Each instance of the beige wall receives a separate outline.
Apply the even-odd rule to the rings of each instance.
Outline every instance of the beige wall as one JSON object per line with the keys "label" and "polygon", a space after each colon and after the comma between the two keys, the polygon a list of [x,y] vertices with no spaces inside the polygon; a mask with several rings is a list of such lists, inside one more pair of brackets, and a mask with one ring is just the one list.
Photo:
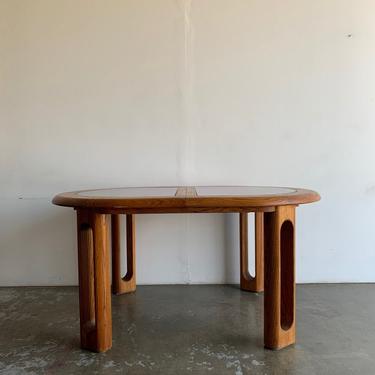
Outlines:
{"label": "beige wall", "polygon": [[[300,208],[298,212],[298,280],[305,282],[334,281],[375,281],[375,219],[373,215],[375,204],[375,2],[371,0],[269,0],[105,0],[0,0],[0,285],[75,284],[77,279],[74,211],[52,206],[49,202],[55,193],[74,189],[133,185],[214,184],[286,185],[316,188],[324,198],[321,203]],[[140,283],[231,282],[238,280],[238,225],[236,215],[151,215],[138,217],[138,279]]]}

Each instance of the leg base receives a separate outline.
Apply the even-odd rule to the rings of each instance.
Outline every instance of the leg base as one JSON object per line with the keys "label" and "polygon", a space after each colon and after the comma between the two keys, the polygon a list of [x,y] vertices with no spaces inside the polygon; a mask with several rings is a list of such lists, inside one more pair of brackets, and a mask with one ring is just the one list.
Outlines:
{"label": "leg base", "polygon": [[265,243],[264,252],[265,268],[264,317],[264,344],[266,348],[277,350],[284,348],[295,343],[296,332],[295,331],[295,282],[294,251],[294,244],[295,206],[278,206],[275,212],[265,213],[264,223]]}
{"label": "leg base", "polygon": [[255,277],[251,276],[248,270],[248,213],[240,213],[240,288],[245,291],[252,292],[263,292],[264,288],[263,253],[263,212],[256,212],[255,215]]}
{"label": "leg base", "polygon": [[135,252],[135,226],[134,215],[128,214],[126,216],[126,234],[127,272],[125,276],[121,277],[121,258],[120,254],[121,250],[120,243],[120,216],[113,214],[111,217],[112,249],[112,294],[119,295],[136,291]]}
{"label": "leg base", "polygon": [[97,352],[104,352],[110,349],[112,345],[112,324],[111,307],[109,254],[108,247],[108,236],[107,225],[108,219],[106,215],[97,213],[84,209],[78,209],[77,214],[78,245],[79,283],[81,348]]}

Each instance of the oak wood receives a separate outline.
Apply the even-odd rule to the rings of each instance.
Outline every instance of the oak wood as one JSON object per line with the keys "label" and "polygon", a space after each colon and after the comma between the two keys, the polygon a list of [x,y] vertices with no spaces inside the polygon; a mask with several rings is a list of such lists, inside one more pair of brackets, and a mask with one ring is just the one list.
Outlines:
{"label": "oak wood", "polygon": [[121,255],[120,232],[120,215],[111,215],[112,221],[111,229],[112,235],[112,292],[117,295],[125,293],[134,292],[136,289],[136,270],[135,239],[135,220],[134,215],[128,214],[126,217],[126,251],[127,271],[124,277],[121,276]]}
{"label": "oak wood", "polygon": [[253,292],[262,292],[264,288],[264,278],[263,249],[264,245],[263,240],[263,213],[255,213],[255,275],[251,276],[248,269],[248,213],[240,213],[240,286],[242,290]]}
{"label": "oak wood", "polygon": [[256,282],[256,289],[260,292],[264,291],[264,212],[256,212],[255,215],[255,264],[256,276],[255,274]]}
{"label": "oak wood", "polygon": [[113,208],[109,207],[103,208],[95,208],[95,212],[110,214],[161,214],[184,213],[237,213],[246,212],[244,213],[253,212],[270,212],[275,211],[275,206],[253,207],[236,207],[233,206],[229,207],[189,207],[181,209],[176,207],[164,208],[160,207],[138,208]]}
{"label": "oak wood", "polygon": [[187,193],[187,187],[178,187],[175,194],[175,197],[183,198],[186,197]]}
{"label": "oak wood", "polygon": [[195,197],[197,196],[197,192],[195,188],[196,187],[192,187],[188,186],[186,187],[178,187],[176,193],[175,192],[175,197],[183,198],[190,197]]}
{"label": "oak wood", "polygon": [[197,197],[198,195],[195,187],[187,187],[186,193],[186,197]]}
{"label": "oak wood", "polygon": [[[81,347],[98,352],[108,350],[112,344],[112,330],[108,239],[108,226],[109,214],[112,214],[113,289],[114,293],[120,294],[135,290],[136,286],[135,251],[135,232],[134,213],[161,213],[240,212],[241,288],[252,291],[261,291],[264,283],[264,340],[266,348],[279,349],[295,342],[295,274],[294,265],[295,207],[299,204],[314,202],[321,198],[314,190],[294,189],[292,193],[265,195],[230,195],[231,187],[223,189],[214,188],[216,195],[209,196],[210,188],[178,187],[163,189],[164,197],[158,196],[158,188],[152,188],[155,196],[138,196],[138,190],[133,188],[132,193],[135,197],[124,196],[116,197],[101,195],[88,196],[88,192],[74,192],[59,194],[53,200],[54,204],[74,207],[77,211],[79,279]],[[255,212],[256,272],[255,278],[251,278],[248,271],[248,239],[247,218],[248,212]],[[120,214],[127,214],[127,274],[121,279],[120,264]],[[237,192],[250,191],[241,187]],[[217,191],[227,193],[218,196]],[[207,191],[206,196],[197,193]],[[264,250],[264,265],[262,254]]]}
{"label": "oak wood", "polygon": [[98,352],[102,352],[111,348],[112,344],[112,328],[109,261],[107,216],[103,214],[98,214],[90,210],[85,210],[79,209],[77,213],[78,237],[79,283],[80,307],[81,348]]}
{"label": "oak wood", "polygon": [[[177,186],[172,196],[142,196],[143,192],[142,188],[139,188],[139,196],[110,196],[90,195],[96,190],[70,192],[59,194],[53,198],[53,203],[58,205],[74,207],[84,207],[122,210],[122,212],[134,212],[141,213],[142,209],[155,212],[180,212],[182,213],[199,211],[200,212],[210,212],[228,209],[233,212],[238,212],[237,210],[251,211],[258,208],[267,207],[272,207],[280,205],[295,205],[314,202],[320,199],[319,195],[313,191],[304,189],[286,188],[279,189],[291,189],[292,192],[288,193],[265,195],[221,195],[205,196],[195,195],[196,189],[192,187],[179,188]],[[158,187],[154,188],[156,195]]]}
{"label": "oak wood", "polygon": [[80,210],[77,213],[78,252],[79,280],[80,321],[81,346],[85,349],[94,348],[96,343],[95,330],[95,310],[94,277],[94,256],[93,231],[89,224],[89,218],[87,212]]}
{"label": "oak wood", "polygon": [[265,347],[272,349],[279,349],[295,343],[295,247],[295,207],[291,206],[278,206],[275,212],[264,214],[264,239],[265,243],[264,250],[265,271],[264,294],[264,339]]}

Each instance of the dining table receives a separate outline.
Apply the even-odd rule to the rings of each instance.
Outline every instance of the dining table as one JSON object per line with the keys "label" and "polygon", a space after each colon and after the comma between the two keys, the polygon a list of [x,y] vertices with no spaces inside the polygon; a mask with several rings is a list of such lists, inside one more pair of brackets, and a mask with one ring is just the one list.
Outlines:
{"label": "dining table", "polygon": [[[151,214],[224,213],[238,213],[239,221],[240,289],[247,292],[264,292],[264,347],[271,349],[281,349],[296,342],[296,289],[295,258],[296,209],[299,205],[318,201],[321,197],[314,191],[300,188],[265,186],[171,186],[149,187],[145,186],[86,190],[67,192],[56,195],[52,200],[55,205],[71,207],[76,210],[77,222],[80,327],[81,348],[97,352],[104,352],[112,348],[112,327],[111,294],[119,295],[136,291],[136,260],[135,219],[137,215]],[[255,217],[254,235],[255,247],[255,275],[249,273],[248,218],[249,213],[254,213]],[[121,275],[121,264],[122,254],[121,243],[122,221],[121,217],[127,218],[124,230],[126,237],[126,275]]]}

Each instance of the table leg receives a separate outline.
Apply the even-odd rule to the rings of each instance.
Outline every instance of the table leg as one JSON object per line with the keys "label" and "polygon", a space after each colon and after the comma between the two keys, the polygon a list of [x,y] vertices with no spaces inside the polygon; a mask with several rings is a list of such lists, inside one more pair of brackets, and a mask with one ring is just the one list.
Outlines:
{"label": "table leg", "polygon": [[263,222],[264,216],[263,212],[256,212],[255,215],[255,277],[251,276],[248,270],[248,213],[240,213],[240,286],[242,290],[254,292],[262,292],[264,288],[264,269],[263,257],[264,237],[264,227]]}
{"label": "table leg", "polygon": [[135,222],[134,215],[130,214],[126,214],[126,242],[127,264],[127,271],[124,277],[121,276],[121,260],[120,229],[120,215],[115,214],[111,215],[112,249],[112,292],[117,295],[132,292],[136,290],[136,276],[135,253]]}
{"label": "table leg", "polygon": [[264,255],[265,267],[264,314],[264,343],[266,348],[275,349],[279,349],[295,343],[295,236],[295,206],[278,206],[275,212],[265,213],[264,222],[264,231],[265,251]]}
{"label": "table leg", "polygon": [[111,306],[110,283],[110,271],[108,243],[108,217],[103,214],[98,214],[89,210],[83,209],[78,209],[77,214],[78,246],[79,282],[80,318],[81,348],[103,353],[112,347],[112,327]]}

